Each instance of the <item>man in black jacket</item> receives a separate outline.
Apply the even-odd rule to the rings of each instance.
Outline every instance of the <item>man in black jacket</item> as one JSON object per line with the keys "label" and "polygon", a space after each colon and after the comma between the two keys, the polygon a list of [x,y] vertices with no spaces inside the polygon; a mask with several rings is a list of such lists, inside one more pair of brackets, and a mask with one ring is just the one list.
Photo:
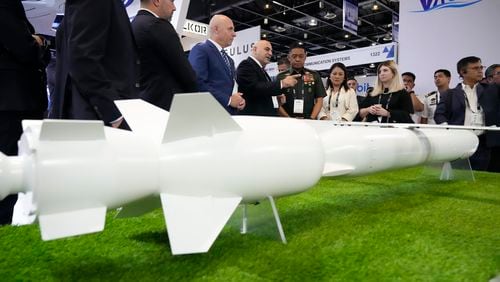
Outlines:
{"label": "man in black jacket", "polygon": [[131,29],[129,19],[122,1],[108,0],[91,1],[85,0],[67,0],[65,7],[65,16],[57,31],[56,43],[57,47],[56,85],[55,92],[51,97],[52,105],[49,117],[54,118],[97,120],[103,120],[106,125],[115,127],[128,128],[114,102],[117,99],[138,98],[138,66],[140,62],[137,57],[135,43]]}
{"label": "man in black jacket", "polygon": [[141,0],[141,8],[138,12],[132,23],[132,27],[138,48],[141,63],[140,68],[140,97],[149,102],[166,110],[169,110],[172,100],[174,94],[181,93],[193,92],[197,91],[196,80],[196,75],[185,55],[178,35],[170,22],[172,15],[175,10],[175,6],[172,0]]}
{"label": "man in black jacket", "polygon": [[[45,40],[41,37],[34,34],[33,26],[27,20],[21,0],[1,0],[0,5],[0,25],[3,29],[3,33],[0,39],[0,152],[10,156],[17,155],[18,151],[17,143],[22,133],[22,119],[42,119],[47,106],[47,98],[44,69],[50,57],[47,49]],[[10,195],[0,202],[0,225],[11,223],[13,207],[17,199],[17,195]]]}
{"label": "man in black jacket", "polygon": [[279,80],[272,80],[263,68],[269,63],[272,56],[272,47],[270,42],[266,40],[260,40],[255,43],[252,48],[252,55],[240,63],[237,69],[237,81],[239,88],[239,92],[243,93],[246,100],[246,107],[241,114],[269,116],[277,116],[277,106],[275,109],[272,98],[282,94],[281,89],[295,86],[297,79],[302,75],[292,75],[286,76]]}

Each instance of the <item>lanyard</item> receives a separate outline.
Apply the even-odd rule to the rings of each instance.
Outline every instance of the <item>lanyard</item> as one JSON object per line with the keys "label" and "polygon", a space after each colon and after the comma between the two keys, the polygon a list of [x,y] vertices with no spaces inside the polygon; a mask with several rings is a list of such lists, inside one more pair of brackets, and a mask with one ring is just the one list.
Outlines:
{"label": "lanyard", "polygon": [[[339,101],[340,91],[339,91],[335,94],[337,94],[335,102],[334,108],[337,108],[339,103]],[[328,104],[328,111],[330,111],[331,104],[331,100],[332,96],[336,93],[331,93],[329,97]]]}
{"label": "lanyard", "polygon": [[[467,106],[471,111],[471,112],[476,113],[481,110],[479,103],[479,100],[477,103],[477,109],[475,112],[472,108],[470,104],[469,100],[465,91],[464,90],[464,95]],[[473,91],[473,95],[475,94]]]}
{"label": "lanyard", "polygon": [[[389,95],[389,99],[388,97],[386,104],[384,108],[387,110],[389,109],[389,104],[392,97],[392,93],[393,95],[392,91]],[[381,104],[381,99],[382,95],[385,95],[381,93],[382,94],[379,94],[378,104]]]}

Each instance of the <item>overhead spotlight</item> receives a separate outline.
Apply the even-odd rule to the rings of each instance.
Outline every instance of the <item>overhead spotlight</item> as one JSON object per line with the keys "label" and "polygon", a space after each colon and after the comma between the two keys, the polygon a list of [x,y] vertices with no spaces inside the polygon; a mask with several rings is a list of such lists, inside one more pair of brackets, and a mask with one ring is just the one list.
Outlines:
{"label": "overhead spotlight", "polygon": [[323,16],[324,19],[329,20],[336,18],[337,15],[333,12],[328,12],[330,11],[326,12]]}
{"label": "overhead spotlight", "polygon": [[286,10],[284,10],[282,14],[285,15],[286,15]]}
{"label": "overhead spotlight", "polygon": [[375,64],[373,63],[372,63],[368,66],[371,68],[375,68]]}
{"label": "overhead spotlight", "polygon": [[345,49],[346,47],[346,45],[342,43],[338,42],[339,43],[335,43],[333,46],[338,49]]}
{"label": "overhead spotlight", "polygon": [[384,40],[382,41],[390,41],[394,38],[392,38],[392,34],[391,33],[387,33],[382,39]]}
{"label": "overhead spotlight", "polygon": [[303,45],[304,44],[301,40],[300,42],[299,40],[298,45]]}
{"label": "overhead spotlight", "polygon": [[372,42],[371,45],[372,46],[376,46],[378,44],[376,42]]}
{"label": "overhead spotlight", "polygon": [[268,18],[264,18],[263,22],[266,26],[267,25],[269,21]]}
{"label": "overhead spotlight", "polygon": [[262,38],[267,38],[267,34],[265,33],[263,33],[262,36]]}
{"label": "overhead spotlight", "polygon": [[346,33],[344,36],[344,38],[348,39],[349,37],[350,39],[350,35]]}
{"label": "overhead spotlight", "polygon": [[271,8],[271,5],[268,3],[267,2],[264,6],[264,10],[265,8],[266,10]]}
{"label": "overhead spotlight", "polygon": [[374,3],[372,7],[372,11],[376,11],[380,9],[379,8],[378,4]]}
{"label": "overhead spotlight", "polygon": [[319,8],[322,9],[324,8],[324,2],[321,0],[319,2]]}
{"label": "overhead spotlight", "polygon": [[357,25],[360,26],[362,25],[362,21],[359,19],[358,18]]}
{"label": "overhead spotlight", "polygon": [[308,25],[311,26],[317,26],[318,24],[317,20],[313,18],[312,18],[308,21]]}
{"label": "overhead spotlight", "polygon": [[305,40],[306,39],[308,38],[308,34],[306,33],[305,32],[303,36]]}

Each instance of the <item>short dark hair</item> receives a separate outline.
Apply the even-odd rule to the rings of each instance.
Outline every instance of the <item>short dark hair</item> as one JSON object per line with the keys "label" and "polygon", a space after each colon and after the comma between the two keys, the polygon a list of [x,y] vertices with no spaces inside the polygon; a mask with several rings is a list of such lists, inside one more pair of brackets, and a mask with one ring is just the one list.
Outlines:
{"label": "short dark hair", "polygon": [[352,80],[356,81],[357,83],[357,80],[353,77],[349,77],[348,76],[347,81]]}
{"label": "short dark hair", "polygon": [[462,77],[462,71],[466,70],[466,67],[470,64],[480,62],[481,60],[480,58],[473,56],[469,56],[461,59],[457,62],[457,71],[460,77]]}
{"label": "short dark hair", "polygon": [[485,77],[492,77],[494,76],[494,72],[496,68],[500,67],[500,64],[494,64],[490,66],[486,69],[485,73]]}
{"label": "short dark hair", "polygon": [[285,55],[284,57],[280,57],[277,61],[277,65],[285,64],[289,66],[290,64],[290,63],[287,57]]}
{"label": "short dark hair", "polygon": [[449,70],[445,69],[439,69],[435,71],[434,74],[435,76],[438,73],[442,73],[447,77],[451,77],[451,72]]}
{"label": "short dark hair", "polygon": [[304,43],[303,43],[299,41],[300,42],[295,42],[290,45],[289,48],[289,53],[294,49],[300,48],[298,49],[303,49],[306,54],[307,52],[307,51],[304,45]]}
{"label": "short dark hair", "polygon": [[405,72],[400,76],[410,76],[413,80],[414,82],[416,79],[416,75],[414,73],[410,72]]}

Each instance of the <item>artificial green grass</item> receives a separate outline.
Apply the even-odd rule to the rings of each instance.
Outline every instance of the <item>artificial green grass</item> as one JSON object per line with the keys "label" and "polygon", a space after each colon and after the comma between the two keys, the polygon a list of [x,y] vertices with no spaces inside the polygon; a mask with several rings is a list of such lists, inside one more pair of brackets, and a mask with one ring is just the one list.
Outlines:
{"label": "artificial green grass", "polygon": [[[281,244],[268,225],[253,226],[249,234],[243,235],[238,232],[238,213],[222,232],[208,253],[203,254],[176,256],[171,255],[161,209],[139,218],[125,219],[113,219],[114,211],[108,214],[105,231],[99,233],[48,242],[41,241],[38,225],[0,228],[0,281],[23,280],[49,281],[70,280],[123,280],[154,281],[158,280],[229,281],[406,281],[487,281],[500,273],[500,174],[476,172],[476,182],[460,181],[442,182],[427,174],[425,169],[420,167],[366,176],[323,179],[306,193],[278,199],[277,204],[288,241],[287,245]],[[266,203],[251,208],[266,213]]]}

